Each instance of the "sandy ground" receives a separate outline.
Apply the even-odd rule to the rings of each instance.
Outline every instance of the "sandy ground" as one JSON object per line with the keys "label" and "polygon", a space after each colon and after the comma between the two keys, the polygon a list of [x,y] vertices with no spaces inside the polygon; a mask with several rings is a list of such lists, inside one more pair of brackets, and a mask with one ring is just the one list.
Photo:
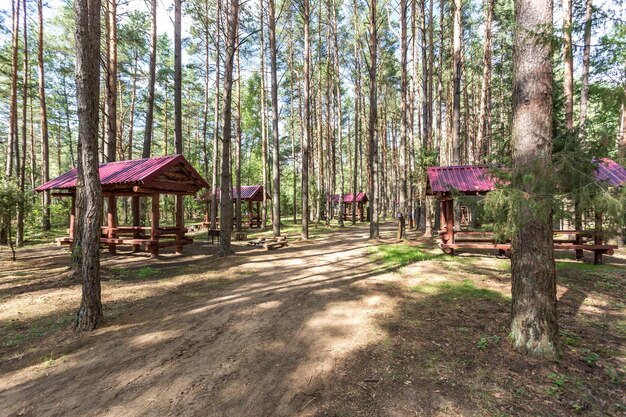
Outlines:
{"label": "sandy ground", "polygon": [[[167,415],[238,416],[311,415],[334,394],[336,387],[332,382],[334,365],[351,352],[380,339],[382,333],[373,323],[373,317],[392,309],[392,299],[367,289],[385,280],[385,276],[375,273],[378,267],[369,257],[366,228],[360,228],[346,233],[338,232],[313,242],[297,242],[284,249],[267,252],[240,246],[235,257],[225,261],[199,254],[204,251],[214,253],[215,249],[206,244],[195,245],[194,254],[182,257],[167,255],[162,260],[150,261],[144,258],[102,255],[104,268],[142,265],[167,270],[162,282],[103,283],[103,292],[106,320],[102,328],[88,335],[78,335],[68,330],[54,341],[49,360],[22,366],[46,352],[14,354],[4,358],[0,382],[0,414],[26,416],[92,416]],[[80,291],[78,284],[57,286],[54,278],[65,271],[62,258],[68,254],[48,247],[29,260],[41,268],[48,262],[53,275],[33,288],[10,287],[11,299],[3,304],[0,319],[9,320],[19,308],[32,320],[78,305]],[[48,260],[49,251],[57,254]]]}
{"label": "sandy ground", "polygon": [[[21,250],[17,262],[0,261],[0,416],[287,416],[382,417],[427,416],[589,416],[622,415],[626,407],[626,305],[626,252],[622,248],[601,267],[571,261],[572,254],[558,253],[559,335],[564,353],[559,361],[544,361],[515,352],[507,338],[510,318],[510,263],[489,253],[464,253],[454,257],[444,256],[431,241],[422,239],[402,245],[384,245],[395,241],[369,242],[367,225],[332,232],[307,242],[292,241],[288,247],[267,252],[244,244],[235,245],[236,255],[220,260],[216,247],[201,241],[187,248],[183,257],[167,251],[156,261],[143,254],[102,255],[102,294],[105,320],[101,328],[85,335],[72,330],[73,318],[80,301],[81,287],[70,275],[68,250],[45,244]],[[393,237],[393,224],[383,227],[383,236]],[[418,250],[401,264],[405,251]],[[391,255],[386,262],[377,256],[386,251]]]}

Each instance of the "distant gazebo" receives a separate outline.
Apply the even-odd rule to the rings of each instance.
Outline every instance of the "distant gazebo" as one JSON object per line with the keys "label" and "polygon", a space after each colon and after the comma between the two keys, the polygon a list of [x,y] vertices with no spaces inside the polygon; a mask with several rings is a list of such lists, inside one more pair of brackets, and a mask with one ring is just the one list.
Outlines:
{"label": "distant gazebo", "polygon": [[[366,213],[365,209],[365,205],[368,201],[368,198],[365,192],[358,192],[355,197],[355,193],[349,193],[343,194],[343,206],[344,210],[343,217],[345,219],[351,218],[352,214],[352,208],[355,203],[356,205],[356,215],[360,222],[364,222]],[[338,208],[340,195],[336,194],[331,197],[333,206]]]}
{"label": "distant gazebo", "polygon": [[[242,215],[242,223],[246,223],[249,228],[253,228],[260,227],[262,222],[261,215],[261,209],[260,205],[263,200],[264,190],[263,185],[248,185],[240,187],[241,191],[240,197],[241,203],[247,207],[247,212],[244,218]],[[232,187],[232,195],[233,205],[236,205],[237,187]],[[210,227],[210,217],[208,212],[205,213],[204,225]],[[211,201],[211,196],[209,193],[200,198],[205,201]],[[266,201],[272,198],[265,192]],[[219,202],[220,194],[219,189],[217,192],[217,199]],[[235,215],[235,211],[233,211],[233,216]],[[217,220],[219,221],[219,216]]]}
{"label": "distant gazebo", "polygon": [[[160,212],[159,199],[161,194],[170,195],[194,195],[203,188],[209,188],[208,184],[182,155],[119,161],[101,164],[99,168],[99,172],[103,195],[108,200],[107,209],[107,225],[102,227],[101,243],[107,245],[110,253],[115,254],[117,245],[131,245],[136,252],[142,245],[154,255],[158,256],[160,248],[175,246],[177,253],[181,253],[184,245],[193,243],[192,239],[186,236],[182,211],[175,213],[175,227],[160,227]],[[75,168],[37,188],[38,192],[51,191],[53,197],[70,197],[71,201],[69,236],[57,239],[59,245],[72,245],[75,237],[74,232],[77,170]],[[121,226],[117,224],[116,197],[132,197],[132,226]],[[146,227],[141,225],[139,197],[152,197],[150,226]]]}

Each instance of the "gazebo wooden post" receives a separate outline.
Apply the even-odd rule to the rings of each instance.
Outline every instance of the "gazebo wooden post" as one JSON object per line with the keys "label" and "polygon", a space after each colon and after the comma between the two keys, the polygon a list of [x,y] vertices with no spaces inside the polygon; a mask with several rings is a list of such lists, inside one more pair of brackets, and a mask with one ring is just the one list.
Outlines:
{"label": "gazebo wooden post", "polygon": [[249,227],[252,228],[253,219],[252,206],[252,201],[248,201],[248,215]]}
{"label": "gazebo wooden post", "polygon": [[[260,203],[258,200],[256,203],[256,212],[255,219],[258,218],[260,218]],[[252,220],[251,222],[251,228],[252,226]]]}
{"label": "gazebo wooden post", "polygon": [[[183,206],[184,196],[182,195],[177,195],[176,198],[177,203],[176,206],[175,219],[177,231],[175,236],[177,241],[180,241],[184,239],[184,234],[183,230],[184,224],[184,204]],[[183,254],[183,245],[177,245],[175,248],[176,254]]]}
{"label": "gazebo wooden post", "polygon": [[159,193],[155,194],[152,194],[151,220],[150,239],[153,241],[150,245],[150,249],[152,257],[157,257],[159,254],[159,226],[160,216]]}
{"label": "gazebo wooden post", "polygon": [[[595,222],[594,245],[603,245],[603,213],[596,211],[595,214]],[[594,254],[594,264],[602,264],[602,252],[595,249]]]}
{"label": "gazebo wooden post", "polygon": [[[133,226],[137,228],[141,226],[140,211],[140,196],[132,196],[131,199],[131,207],[133,223]],[[133,231],[133,238],[138,240],[141,236],[141,232],[138,228]],[[133,252],[137,252],[140,251],[140,244],[133,244]]]}
{"label": "gazebo wooden post", "polygon": [[[114,239],[115,237],[116,217],[116,199],[115,195],[111,194],[108,198],[107,211],[107,235],[108,239]],[[110,254],[116,254],[116,244],[110,242],[108,246]]]}
{"label": "gazebo wooden post", "polygon": [[70,216],[69,223],[69,231],[70,243],[70,249],[74,248],[73,247],[75,235],[75,228],[76,206],[76,193],[72,193],[71,198]]}

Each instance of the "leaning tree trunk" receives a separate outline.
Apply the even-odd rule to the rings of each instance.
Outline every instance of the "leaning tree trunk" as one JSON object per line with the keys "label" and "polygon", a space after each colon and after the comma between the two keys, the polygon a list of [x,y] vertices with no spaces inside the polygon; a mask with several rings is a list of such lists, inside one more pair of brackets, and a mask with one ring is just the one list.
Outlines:
{"label": "leaning tree trunk", "polygon": [[272,118],[273,153],[272,154],[273,162],[272,218],[273,234],[275,237],[280,236],[280,163],[278,108],[278,94],[277,61],[276,28],[275,3],[274,0],[268,0],[269,8],[269,32],[270,54],[271,86]]}
{"label": "leaning tree trunk", "polygon": [[552,357],[557,355],[558,330],[556,308],[556,285],[552,227],[552,204],[547,180],[529,181],[523,180],[532,174],[533,178],[547,179],[551,174],[552,122],[552,50],[550,40],[552,35],[553,9],[552,0],[516,0],[515,5],[516,28],[514,37],[513,110],[513,186],[519,190],[520,198],[512,205],[516,228],[512,242],[512,314],[511,333],[515,347],[521,351],[529,354]]}
{"label": "leaning tree trunk", "polygon": [[102,194],[99,177],[98,148],[98,137],[100,57],[100,0],[75,0],[76,26],[76,87],[79,125],[80,161],[78,168],[79,186],[77,190],[81,217],[80,242],[75,244],[81,252],[80,267],[82,282],[82,294],[81,305],[77,315],[76,329],[88,331],[95,329],[102,321],[102,314],[100,278],[100,261],[99,257],[102,202]]}
{"label": "leaning tree trunk", "polygon": [[238,13],[239,5],[238,0],[230,0],[230,8],[227,23],[226,52],[224,74],[224,87],[222,135],[222,154],[220,200],[220,237],[219,252],[220,256],[226,256],[232,254],[231,245],[231,238],[233,217],[232,212],[233,208],[232,197],[230,155],[232,106],[233,65],[237,39],[236,38],[238,22]]}

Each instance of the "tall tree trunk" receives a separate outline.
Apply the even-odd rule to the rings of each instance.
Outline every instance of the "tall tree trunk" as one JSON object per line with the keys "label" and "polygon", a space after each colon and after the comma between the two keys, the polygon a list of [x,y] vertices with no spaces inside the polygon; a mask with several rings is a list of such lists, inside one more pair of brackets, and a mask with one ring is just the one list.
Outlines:
{"label": "tall tree trunk", "polygon": [[17,90],[18,86],[17,82],[18,68],[19,29],[19,20],[21,4],[19,0],[14,0],[12,4],[13,22],[12,28],[11,65],[10,109],[9,120],[9,137],[7,143],[5,174],[5,178],[12,178],[14,166],[17,162],[16,149],[18,145],[18,109]]}
{"label": "tall tree trunk", "polygon": [[[49,163],[49,138],[47,116],[47,112],[44,69],[43,42],[44,27],[43,22],[43,0],[38,0],[38,10],[39,26],[38,43],[39,91],[41,135],[41,153],[42,159],[41,163],[42,171],[42,182],[45,183],[50,180]],[[42,226],[44,230],[50,230],[51,225],[50,222],[50,206],[51,200],[50,191],[43,192],[43,211]]]}
{"label": "tall tree trunk", "polygon": [[335,82],[337,106],[337,124],[339,148],[339,181],[340,185],[339,190],[339,217],[338,221],[340,227],[344,227],[344,196],[345,192],[344,185],[343,141],[343,119],[341,93],[341,79],[339,55],[339,39],[338,32],[337,9],[337,5],[334,0],[332,0],[332,8],[333,34],[334,40],[334,56],[335,66],[334,70],[336,78]]}
{"label": "tall tree trunk", "polygon": [[483,75],[481,91],[480,106],[479,112],[480,116],[478,125],[477,144],[478,160],[483,161],[488,152],[487,143],[488,145],[488,139],[491,135],[490,131],[491,121],[491,60],[492,38],[491,34],[493,13],[495,0],[486,0],[485,11],[485,41],[483,57]]}
{"label": "tall tree trunk", "polygon": [[357,182],[359,175],[359,158],[361,154],[360,148],[360,128],[361,124],[360,115],[361,89],[361,75],[360,60],[361,52],[359,38],[360,30],[358,5],[357,0],[354,0],[353,5],[354,35],[354,58],[355,64],[354,68],[355,78],[355,100],[354,107],[355,111],[354,120],[354,162],[352,198],[352,224],[356,226],[357,194]]}
{"label": "tall tree trunk", "polygon": [[453,156],[452,161],[454,165],[459,165],[461,162],[460,118],[461,114],[460,110],[461,104],[461,44],[462,38],[461,15],[462,0],[454,0],[454,4],[453,39],[453,66],[452,70],[453,86],[453,104],[452,127],[452,138]]}
{"label": "tall tree trunk", "polygon": [[151,0],[151,22],[150,43],[149,66],[149,76],[148,87],[147,104],[144,137],[142,154],[142,158],[149,158],[151,155],[151,148],[153,132],[154,105],[154,101],[156,78],[156,59],[157,37],[157,0]]}
{"label": "tall tree trunk", "polygon": [[106,48],[107,52],[107,61],[106,94],[105,111],[107,123],[105,146],[105,157],[107,162],[111,162],[116,160],[117,134],[117,99],[118,93],[117,88],[118,78],[117,73],[118,69],[117,56],[117,0],[105,0],[107,3],[107,14],[106,18],[107,38]]}
{"label": "tall tree trunk", "polygon": [[400,18],[401,36],[400,40],[401,58],[401,116],[399,158],[400,181],[399,200],[399,211],[406,219],[408,216],[407,176],[407,143],[408,121],[408,103],[409,93],[407,68],[408,64],[408,48],[407,31],[408,9],[407,0],[400,0]]}
{"label": "tall tree trunk", "polygon": [[25,210],[24,201],[26,170],[27,138],[27,120],[28,98],[29,76],[29,66],[27,13],[27,9],[26,0],[23,0],[23,55],[23,72],[22,95],[22,126],[21,149],[18,157],[19,158],[18,180],[21,197],[18,201],[17,212],[17,220],[16,243],[16,247],[23,247],[24,243],[24,224]]}
{"label": "tall tree trunk", "polygon": [[[174,28],[174,124],[175,150],[176,154],[183,154],[182,123],[182,39],[181,35],[182,5],[182,0],[174,0],[175,15]],[[175,222],[177,227],[182,227],[184,220],[183,203],[184,195],[175,195]],[[231,229],[232,227],[232,217],[231,219]]]}
{"label": "tall tree trunk", "polygon": [[236,123],[236,130],[237,128],[236,137],[237,142],[236,145],[236,205],[235,203],[236,211],[235,215],[236,223],[236,232],[242,232],[241,203],[241,159],[242,137],[241,108],[241,78],[240,55],[240,49],[237,47],[236,54],[237,80],[236,81],[237,90]]}
{"label": "tall tree trunk", "polygon": [[138,58],[138,54],[136,50],[135,50],[133,70],[132,78],[131,97],[131,101],[129,121],[128,146],[128,152],[127,156],[129,160],[133,160],[133,143],[134,121],[137,87]]}
{"label": "tall tree trunk", "polygon": [[275,237],[280,236],[280,160],[278,110],[278,90],[277,67],[276,23],[275,8],[275,4],[274,0],[268,0],[269,8],[269,32],[270,54],[271,78],[272,123],[273,151],[273,181],[272,218],[273,234]]}
{"label": "tall tree trunk", "polygon": [[203,168],[203,172],[206,179],[209,175],[209,165],[208,142],[207,138],[208,132],[208,121],[210,104],[209,100],[210,68],[210,37],[209,14],[209,0],[205,0],[204,5],[205,9],[204,10],[205,15],[202,21],[204,25],[204,51],[205,55],[204,70],[204,101],[202,121],[202,130]]}
{"label": "tall tree trunk", "polygon": [[267,131],[267,124],[266,99],[265,95],[266,91],[265,76],[265,51],[264,32],[265,34],[264,0],[259,0],[260,12],[259,11],[260,27],[260,65],[261,87],[260,97],[261,103],[261,124],[262,158],[262,182],[263,188],[262,211],[262,229],[265,230],[267,222],[267,206],[268,178],[267,172],[268,160],[268,152],[267,148],[268,144]]}
{"label": "tall tree trunk", "polygon": [[309,0],[302,0],[303,10],[302,16],[304,27],[304,89],[304,124],[303,145],[301,150],[302,154],[301,199],[302,197],[302,227],[301,238],[307,241],[309,234],[309,165],[309,148],[311,132],[310,127],[310,68],[311,64],[310,47],[310,7]]}
{"label": "tall tree trunk", "polygon": [[102,202],[102,194],[99,177],[98,150],[98,137],[100,57],[100,0],[75,0],[76,26],[76,88],[78,108],[79,132],[79,155],[77,192],[81,222],[79,242],[75,242],[74,249],[81,252],[80,267],[82,282],[82,298],[76,321],[76,329],[86,331],[92,330],[100,325],[103,317],[102,313],[100,279],[100,261],[99,257]]}
{"label": "tall tree trunk", "polygon": [[372,176],[370,184],[370,239],[379,238],[378,209],[379,198],[378,191],[378,146],[377,124],[378,120],[377,105],[377,50],[378,44],[377,21],[377,0],[370,0],[369,43],[369,83],[370,87],[369,98],[369,151],[368,155],[369,165]]}
{"label": "tall tree trunk", "polygon": [[230,156],[232,109],[233,66],[235,51],[237,47],[237,34],[239,7],[239,0],[230,0],[230,8],[227,21],[226,54],[225,58],[224,79],[223,119],[221,180],[220,209],[220,239],[219,252],[220,256],[226,256],[231,254],[231,243],[232,223],[233,219],[232,212],[233,208],[232,199]]}
{"label": "tall tree trunk", "polygon": [[564,82],[565,104],[565,111],[566,127],[568,131],[573,130],[574,124],[574,113],[573,108],[574,104],[573,81],[573,63],[572,40],[572,0],[563,0],[563,28],[564,68]]}
{"label": "tall tree trunk", "polygon": [[214,124],[213,147],[213,158],[211,192],[210,225],[211,230],[215,230],[217,225],[217,195],[218,173],[218,167],[219,149],[218,145],[219,139],[219,119],[220,113],[219,109],[220,83],[220,70],[221,56],[220,52],[221,14],[221,1],[216,1],[216,11],[215,22],[216,28],[215,32],[216,42],[216,55],[215,60],[216,70],[215,95]]}
{"label": "tall tree trunk", "polygon": [[584,131],[587,117],[587,113],[589,90],[589,75],[590,65],[591,43],[592,21],[592,10],[593,12],[592,0],[586,0],[585,24],[584,35],[583,59],[581,88],[580,107],[579,124],[582,134]]}
{"label": "tall tree trunk", "polygon": [[516,348],[528,354],[552,357],[557,355],[558,330],[556,307],[556,282],[553,249],[552,220],[552,202],[550,198],[544,197],[548,192],[543,181],[529,182],[524,180],[531,172],[535,178],[547,178],[551,173],[552,123],[552,52],[551,43],[545,40],[552,37],[553,7],[552,0],[515,0],[515,18],[513,92],[513,185],[518,188],[528,202],[518,202],[512,205],[517,226],[512,241],[512,315],[511,334]]}

